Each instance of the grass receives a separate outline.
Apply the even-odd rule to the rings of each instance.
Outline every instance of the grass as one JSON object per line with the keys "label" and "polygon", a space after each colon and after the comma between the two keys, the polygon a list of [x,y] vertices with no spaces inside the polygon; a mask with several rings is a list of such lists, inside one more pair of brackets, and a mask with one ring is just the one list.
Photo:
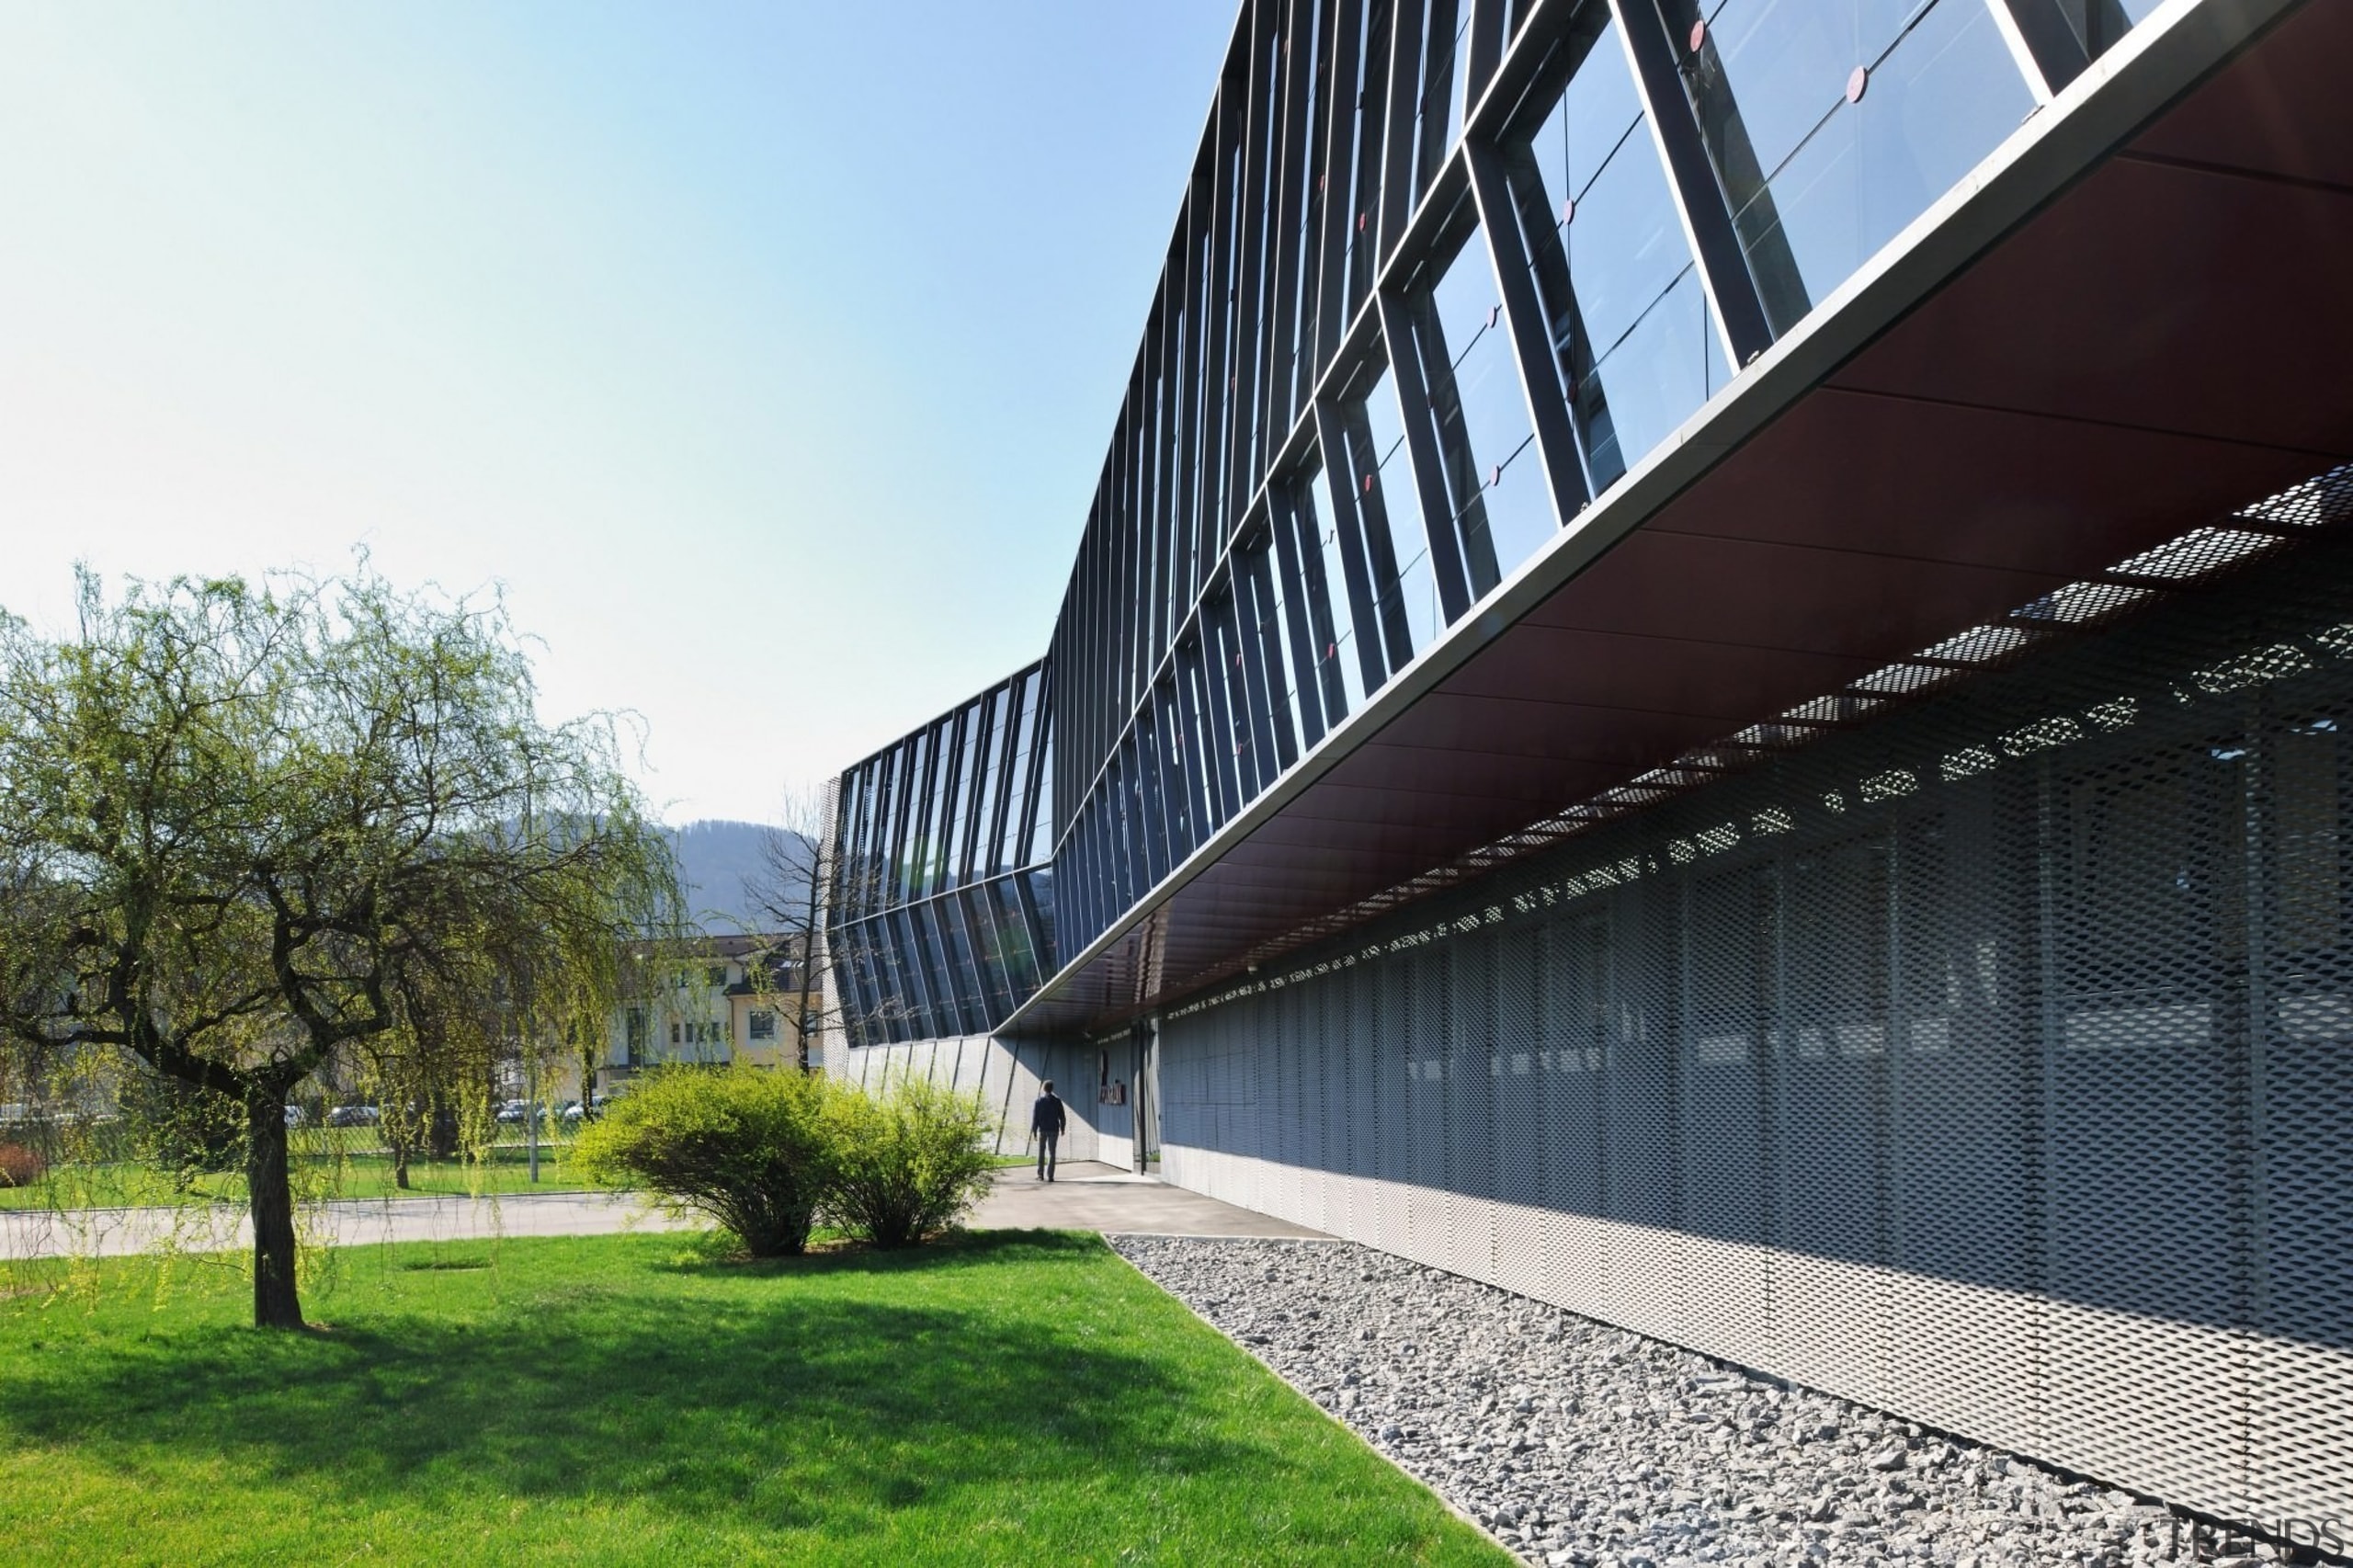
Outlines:
{"label": "grass", "polygon": [[306,1302],[319,1332],[269,1335],[241,1326],[246,1298],[227,1268],[156,1297],[158,1262],[108,1265],[95,1298],[0,1294],[0,1563],[110,1562],[961,1563],[1507,1563],[1509,1560],[1408,1480],[1086,1235],[987,1232],[914,1253],[840,1253],[767,1264],[725,1262],[701,1239],[644,1234],[347,1250]]}
{"label": "grass", "polygon": [[[493,1148],[483,1162],[411,1162],[409,1189],[395,1187],[390,1157],[376,1153],[299,1153],[293,1157],[293,1178],[299,1196],[362,1199],[578,1190],[591,1185],[567,1175],[560,1148],[541,1148],[540,1183],[529,1181],[527,1151],[519,1145]],[[151,1166],[128,1162],[87,1165],[62,1164],[28,1187],[0,1187],[0,1209],[98,1208],[210,1200],[242,1206],[246,1199],[244,1176],[236,1173],[201,1176],[186,1191],[176,1187],[171,1176]]]}

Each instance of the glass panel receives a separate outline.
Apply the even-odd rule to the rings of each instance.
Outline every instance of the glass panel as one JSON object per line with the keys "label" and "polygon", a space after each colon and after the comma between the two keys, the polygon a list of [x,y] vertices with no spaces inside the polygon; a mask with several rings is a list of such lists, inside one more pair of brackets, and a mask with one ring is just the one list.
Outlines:
{"label": "glass panel", "polygon": [[1532,422],[1502,316],[1502,303],[1483,235],[1475,230],[1414,312],[1446,482],[1472,594],[1483,596],[1552,535],[1557,525],[1533,445]]}
{"label": "glass panel", "polygon": [[1017,881],[1030,892],[1030,903],[1035,914],[1038,961],[1041,973],[1050,974],[1059,966],[1061,949],[1058,923],[1058,885],[1055,873],[1051,868],[1041,868],[1032,872],[1025,873]]}
{"label": "glass panel", "polygon": [[[1392,369],[1385,368],[1370,393],[1358,407],[1362,422],[1352,433],[1352,440],[1369,437],[1369,448],[1353,453],[1352,470],[1361,501],[1385,520],[1387,540],[1393,562],[1393,577],[1376,585],[1385,620],[1401,615],[1412,653],[1427,646],[1442,624],[1419,494],[1405,448],[1402,411]],[[1373,553],[1377,578],[1382,575],[1377,548]]]}
{"label": "glass panel", "polygon": [[1263,650],[1255,634],[1256,619],[1245,598],[1251,591],[1249,583],[1237,572],[1223,600],[1214,612],[1221,624],[1221,641],[1226,653],[1224,666],[1241,803],[1253,800],[1277,770],[1269,737],[1267,686],[1261,667]]}
{"label": "glass panel", "polygon": [[961,740],[954,744],[955,774],[945,791],[948,813],[942,836],[946,871],[943,885],[954,886],[962,862],[968,816],[976,780],[978,746],[983,712],[976,706],[964,712]]}
{"label": "glass panel", "polygon": [[893,879],[894,899],[902,901],[913,895],[916,881],[917,864],[921,857],[920,782],[927,752],[928,732],[915,735],[902,754],[902,774],[898,781],[898,824],[895,836]]}
{"label": "glass panel", "polygon": [[[1019,726],[1007,786],[1013,796],[1009,815],[1006,842],[999,846],[996,866],[999,870],[1009,870],[1022,862],[1029,851],[1027,839],[1033,811],[1025,797],[1031,773],[1030,755],[1036,741],[1040,710],[1040,693],[1044,680],[1042,670],[1025,683],[1020,697]],[[1042,779],[1038,787],[1040,797],[1048,791]]]}
{"label": "glass panel", "polygon": [[1595,491],[1604,491],[1730,379],[1677,213],[1613,24],[1601,28],[1531,145],[1512,159],[1515,195],[1525,213],[1540,207],[1546,218],[1527,222],[1531,265]]}
{"label": "glass panel", "polygon": [[1424,56],[1416,113],[1415,193],[1428,190],[1461,129],[1469,51],[1468,33],[1472,7],[1469,0],[1423,0]]}
{"label": "glass panel", "polygon": [[1313,555],[1320,559],[1320,583],[1316,584],[1316,605],[1329,619],[1318,618],[1314,630],[1321,642],[1316,659],[1318,669],[1325,672],[1323,695],[1334,722],[1360,708],[1364,699],[1363,668],[1356,642],[1353,609],[1348,595],[1337,521],[1324,465],[1319,460],[1313,465],[1309,483],[1298,494],[1305,525],[1314,537]]}
{"label": "glass panel", "polygon": [[1269,771],[1286,768],[1297,760],[1304,725],[1299,707],[1292,654],[1292,635],[1283,587],[1284,574],[1268,540],[1261,540],[1243,562],[1251,595],[1260,647],[1258,656],[1266,679],[1276,756]]}
{"label": "glass panel", "polygon": [[2162,0],[2051,0],[2084,50],[2086,57],[2096,59],[2116,44],[2131,29],[2154,11]]}
{"label": "glass panel", "polygon": [[1043,755],[1036,765],[1038,783],[1032,806],[1032,825],[1018,859],[1020,864],[1032,864],[1050,856],[1052,846],[1050,815],[1053,798],[1051,786],[1053,749],[1051,709],[1041,707],[1039,724],[1040,736],[1037,745]]}
{"label": "glass panel", "polygon": [[1007,1016],[1020,999],[1011,994],[1002,934],[995,924],[995,905],[985,884],[959,892],[974,946],[976,961],[989,1014],[983,1026],[991,1028]]}
{"label": "glass panel", "polygon": [[958,755],[957,732],[952,717],[935,726],[933,773],[928,781],[929,803],[926,818],[930,858],[926,873],[924,892],[937,892],[944,883],[948,860],[949,836],[954,804],[954,774]]}
{"label": "glass panel", "polygon": [[986,731],[983,744],[983,769],[978,799],[974,830],[976,837],[972,864],[976,879],[995,873],[1002,858],[1004,786],[1006,777],[1006,765],[1016,716],[1013,710],[1019,699],[1020,684],[1017,680],[988,704]]}
{"label": "glass panel", "polygon": [[938,925],[945,960],[946,976],[951,988],[953,1026],[961,1033],[975,1028],[980,993],[973,954],[958,901],[950,894],[927,905]]}
{"label": "glass panel", "polygon": [[[1776,331],[1786,331],[1890,238],[1956,182],[2034,108],[2031,97],[1982,0],[1723,0],[1710,16],[1705,45],[1686,79],[1727,203]],[[1857,69],[1867,70],[1860,101],[1849,101]]]}
{"label": "glass panel", "polygon": [[1392,21],[1390,0],[1368,0],[1360,13],[1362,28],[1358,52],[1358,73],[1354,87],[1355,112],[1349,119],[1351,143],[1346,167],[1352,205],[1344,215],[1346,236],[1347,314],[1352,315],[1369,296],[1374,272],[1375,233],[1379,213],[1381,127],[1384,111]]}

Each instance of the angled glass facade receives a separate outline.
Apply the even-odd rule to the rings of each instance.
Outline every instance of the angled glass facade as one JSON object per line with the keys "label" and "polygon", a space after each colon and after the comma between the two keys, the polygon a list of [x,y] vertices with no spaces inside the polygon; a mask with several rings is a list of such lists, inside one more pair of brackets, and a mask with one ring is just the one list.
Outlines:
{"label": "angled glass facade", "polygon": [[[845,893],[846,960],[883,1038],[961,1030],[1036,988],[1042,954],[1080,955],[1418,658],[1475,619],[1517,572],[1631,474],[2021,124],[2143,22],[2154,6],[2022,0],[1252,0],[1239,17],[1050,643],[1062,744],[1017,814],[1041,835],[1017,852],[1029,948],[999,964],[942,924],[964,894],[916,920],[913,906],[962,887],[936,843],[931,877],[874,835],[920,830],[892,813],[959,812],[959,801],[920,795],[915,777],[967,779],[942,718],[844,777]],[[853,884],[896,854],[879,902]]]}
{"label": "angled glass facade", "polygon": [[1065,947],[1079,951],[1395,674],[1466,619],[1563,526],[1614,485],[2048,98],[2054,75],[2010,41],[2021,28],[2089,59],[2071,7],[2048,0],[1685,0],[1506,6],[1436,0],[1267,0],[1244,8],[1054,634],[1066,737],[1053,779]]}
{"label": "angled glass facade", "polygon": [[1048,767],[1051,756],[1050,668],[1041,660],[842,774],[828,931],[851,1046],[985,1032],[1003,1021],[1055,968],[1053,875],[1044,860]]}

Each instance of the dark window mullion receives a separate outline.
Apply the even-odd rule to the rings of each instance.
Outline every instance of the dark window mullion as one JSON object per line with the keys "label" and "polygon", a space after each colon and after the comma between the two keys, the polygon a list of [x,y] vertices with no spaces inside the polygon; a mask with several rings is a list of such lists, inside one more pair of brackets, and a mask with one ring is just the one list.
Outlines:
{"label": "dark window mullion", "polygon": [[[1371,692],[1386,680],[1388,670],[1382,618],[1366,544],[1369,536],[1380,538],[1385,554],[1386,528],[1368,525],[1358,505],[1364,497],[1355,476],[1344,421],[1338,409],[1319,400],[1315,411],[1319,449],[1324,455],[1327,484],[1336,515],[1332,520],[1340,547],[1346,591],[1365,691]],[[1394,581],[1393,562],[1388,575]]]}
{"label": "dark window mullion", "polygon": [[1462,542],[1438,449],[1429,376],[1451,376],[1450,369],[1434,354],[1438,369],[1426,374],[1425,347],[1444,347],[1436,334],[1435,318],[1416,322],[1417,311],[1385,290],[1379,298],[1378,308],[1402,415],[1410,482],[1415,486],[1444,619],[1449,625],[1466,612],[1472,599]]}

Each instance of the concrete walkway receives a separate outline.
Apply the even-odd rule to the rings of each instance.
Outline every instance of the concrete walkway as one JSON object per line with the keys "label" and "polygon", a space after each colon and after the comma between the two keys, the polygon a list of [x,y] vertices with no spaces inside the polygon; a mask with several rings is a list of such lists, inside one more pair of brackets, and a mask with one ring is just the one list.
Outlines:
{"label": "concrete walkway", "polygon": [[[645,1210],[634,1198],[587,1192],[559,1192],[483,1199],[452,1196],[333,1201],[300,1211],[305,1244],[343,1246],[394,1242],[463,1242],[500,1236],[599,1235],[627,1229],[679,1229],[679,1222]],[[184,1206],[0,1212],[0,1261],[38,1257],[124,1256],[167,1249],[195,1253],[250,1247],[251,1229],[241,1207]]]}
{"label": "concrete walkway", "polygon": [[[1106,1165],[1069,1163],[1053,1184],[1039,1182],[1029,1168],[1002,1168],[971,1223],[978,1229],[1051,1228],[1141,1234],[1313,1237],[1321,1233]],[[465,1242],[494,1237],[587,1235],[633,1229],[669,1230],[687,1224],[647,1210],[637,1198],[565,1191],[495,1198],[436,1197],[334,1201],[305,1211],[306,1243],[335,1246],[402,1242]],[[0,1212],[0,1261],[44,1257],[124,1256],[169,1248],[189,1253],[249,1247],[250,1229],[241,1208],[190,1206]]]}
{"label": "concrete walkway", "polygon": [[1053,1183],[1040,1182],[1030,1167],[1006,1167],[996,1172],[995,1190],[983,1203],[972,1222],[975,1228],[1042,1228],[1088,1230],[1115,1234],[1316,1238],[1323,1233],[1106,1165],[1073,1162],[1062,1165]]}

